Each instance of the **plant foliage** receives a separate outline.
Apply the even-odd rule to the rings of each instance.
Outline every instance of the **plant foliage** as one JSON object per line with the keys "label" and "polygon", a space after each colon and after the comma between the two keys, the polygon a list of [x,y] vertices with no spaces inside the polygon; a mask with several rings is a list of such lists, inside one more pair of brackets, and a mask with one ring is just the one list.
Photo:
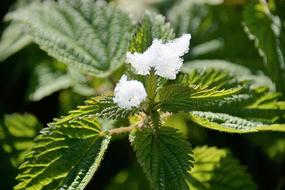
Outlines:
{"label": "plant foliage", "polygon": [[277,123],[284,118],[284,102],[278,101],[279,95],[278,93],[270,92],[264,87],[256,87],[252,88],[248,82],[238,80],[230,73],[216,69],[210,69],[202,71],[197,69],[187,74],[183,75],[171,84],[168,84],[160,90],[160,97],[161,99],[157,106],[161,108],[165,111],[169,111],[173,112],[184,111],[189,112],[190,118],[191,120],[200,125],[212,129],[228,132],[234,132],[238,133],[247,132],[254,132],[263,130],[284,131],[285,127],[284,124]]}
{"label": "plant foliage", "polygon": [[150,182],[153,189],[163,189],[167,190],[174,189],[188,189],[186,181],[190,178],[188,171],[191,170],[192,162],[193,162],[192,151],[190,144],[183,138],[182,134],[178,133],[175,129],[166,127],[161,127],[156,133],[151,129],[145,129],[139,130],[131,134],[130,139],[133,147],[136,152],[137,157],[138,161],[142,166]]}
{"label": "plant foliage", "polygon": [[238,160],[232,157],[230,153],[226,150],[222,149],[218,149],[213,147],[202,146],[204,147],[198,147],[192,150],[195,158],[194,166],[190,173],[192,177],[190,181],[189,186],[191,190],[216,190],[223,189],[232,190],[239,189],[250,190],[254,190],[258,188],[256,186],[249,175],[246,171],[244,167],[239,164]]}
{"label": "plant foliage", "polygon": [[16,114],[6,115],[4,116],[4,120],[3,125],[0,126],[1,127],[0,132],[0,139],[2,148],[5,152],[11,154],[10,161],[14,166],[17,166],[23,161],[28,149],[34,144],[33,140],[36,136],[38,131],[42,128],[41,124],[38,121],[36,117],[30,114],[22,114],[14,113]]}
{"label": "plant foliage", "polygon": [[73,81],[72,79],[64,70],[57,66],[58,62],[46,61],[36,66],[34,73],[31,80],[31,85],[29,95],[28,95],[30,100],[35,101],[41,100],[41,99],[50,95],[57,91],[71,87],[73,85]]}
{"label": "plant foliage", "polygon": [[260,0],[258,1],[256,0],[246,6],[243,13],[245,30],[247,33],[250,39],[254,40],[256,46],[258,50],[264,61],[265,66],[267,71],[269,75],[272,79],[277,85],[277,89],[284,93],[284,76],[283,76],[285,65],[284,58],[284,51],[282,52],[280,37],[285,33],[281,34],[281,23],[280,18],[272,14],[266,1]]}
{"label": "plant foliage", "polygon": [[165,41],[168,40],[173,39],[174,35],[173,29],[171,27],[170,23],[167,23],[162,15],[157,15],[154,13],[150,12],[146,12],[146,13],[141,24],[137,28],[133,37],[130,43],[129,50],[132,52],[144,52],[151,44],[153,39],[158,38],[156,39],[161,39]]}
{"label": "plant foliage", "polygon": [[28,45],[31,41],[30,37],[26,35],[23,29],[24,25],[20,23],[16,22],[11,22],[5,30],[3,31],[0,42],[0,61],[2,61],[9,57],[11,55],[15,53],[24,47]]}
{"label": "plant foliage", "polygon": [[139,110],[136,108],[128,110],[120,108],[117,104],[113,102],[113,96],[111,95],[105,95],[107,96],[102,96],[94,97],[90,99],[85,101],[85,105],[79,106],[78,105],[78,109],[70,111],[68,116],[63,117],[55,120],[58,124],[63,123],[67,123],[71,120],[80,117],[96,116],[96,117],[112,119],[121,118],[126,118],[134,114]]}
{"label": "plant foliage", "polygon": [[[29,100],[36,101],[26,106],[39,105],[41,110],[48,108],[40,104],[45,102],[53,92],[58,92],[58,111],[65,112],[72,109],[66,116],[56,118],[37,134],[40,124],[34,116],[27,114],[15,114],[5,117],[0,129],[1,152],[7,154],[12,164],[19,167],[16,190],[83,190],[98,170],[111,140],[120,141],[128,135],[130,144],[143,171],[137,175],[137,164],[132,163],[129,173],[123,167],[115,167],[123,170],[107,174],[116,176],[107,188],[120,188],[133,189],[144,183],[139,189],[150,187],[155,190],[202,190],[237,189],[254,190],[258,188],[246,170],[227,150],[204,146],[193,148],[187,138],[188,130],[191,138],[199,136],[193,128],[197,127],[205,135],[198,142],[206,141],[215,144],[214,138],[207,138],[207,128],[221,132],[234,133],[247,133],[271,131],[277,131],[281,140],[285,129],[284,74],[285,26],[281,3],[276,1],[255,0],[250,2],[230,0],[178,1],[162,1],[153,5],[157,10],[163,12],[167,17],[147,11],[139,22],[112,4],[100,1],[88,0],[35,1],[27,0],[17,3],[13,10],[9,12],[5,18],[9,23],[2,34],[0,48],[0,62],[26,46],[32,41],[39,45],[25,48],[32,54],[25,62],[37,62],[28,68],[27,75],[33,74],[27,87]],[[283,153],[284,141],[277,142],[263,143],[262,149],[272,157]],[[261,143],[259,139],[247,137],[249,142]],[[85,104],[73,109],[86,98]],[[121,156],[124,147],[120,145],[119,153]],[[150,183],[145,183],[143,172]],[[191,39],[191,47],[188,55],[188,47]],[[162,70],[166,75],[159,74],[158,70]],[[124,62],[132,63],[123,67]],[[175,31],[180,37],[175,39]],[[273,143],[280,148],[272,148]],[[96,177],[95,184],[100,183]],[[185,59],[184,67],[180,67]]]}
{"label": "plant foliage", "polygon": [[21,172],[17,178],[20,182],[15,188],[16,189],[83,189],[89,181],[98,168],[110,141],[110,137],[102,131],[100,125],[96,119],[81,118],[70,121],[69,124],[59,124],[53,123],[49,124],[49,128],[45,128],[35,140],[36,143],[31,152],[27,156],[25,161],[19,168]]}
{"label": "plant foliage", "polygon": [[37,44],[50,55],[62,62],[83,70],[95,75],[100,76],[106,75],[113,71],[122,65],[132,32],[132,24],[129,18],[125,14],[113,7],[95,3],[91,0],[86,1],[72,0],[73,1],[48,2],[40,3],[36,2],[27,7],[18,10],[10,14],[7,18],[20,21],[24,23],[28,26],[28,33]]}

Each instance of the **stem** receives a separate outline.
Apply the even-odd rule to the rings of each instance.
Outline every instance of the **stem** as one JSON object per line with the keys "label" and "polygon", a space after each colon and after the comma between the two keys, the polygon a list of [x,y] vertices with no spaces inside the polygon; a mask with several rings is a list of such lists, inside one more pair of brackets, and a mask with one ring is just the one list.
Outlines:
{"label": "stem", "polygon": [[[142,126],[145,124],[144,121],[145,120],[141,121],[132,125],[126,127],[122,127],[111,129],[108,131],[110,135],[118,135],[124,133],[128,133],[137,128],[143,127]],[[168,113],[165,113],[161,115],[161,118],[166,118],[170,116],[172,114]]]}
{"label": "stem", "polygon": [[152,127],[154,127],[154,129],[157,129],[160,124],[160,117],[158,111],[154,108],[155,104],[155,100],[157,88],[157,80],[154,69],[151,69],[150,74],[147,78],[146,84],[146,88],[148,96],[148,102],[147,113],[150,117],[151,123],[152,123]]}
{"label": "stem", "polygon": [[151,120],[154,128],[157,129],[160,125],[160,116],[157,110],[150,110],[150,114],[149,112]]}
{"label": "stem", "polygon": [[137,128],[137,126],[131,126],[133,125],[126,127],[122,127],[109,130],[109,134],[112,135],[119,135],[119,134],[131,132],[133,129]]}
{"label": "stem", "polygon": [[150,71],[150,75],[147,78],[146,84],[146,88],[148,96],[148,98],[151,104],[153,104],[156,94],[157,83],[156,80],[155,71],[153,69]]}
{"label": "stem", "polygon": [[111,129],[108,131],[110,135],[118,135],[124,133],[128,133],[137,128],[138,128],[142,127],[143,123],[143,121],[138,122],[136,123],[126,127],[122,127]]}

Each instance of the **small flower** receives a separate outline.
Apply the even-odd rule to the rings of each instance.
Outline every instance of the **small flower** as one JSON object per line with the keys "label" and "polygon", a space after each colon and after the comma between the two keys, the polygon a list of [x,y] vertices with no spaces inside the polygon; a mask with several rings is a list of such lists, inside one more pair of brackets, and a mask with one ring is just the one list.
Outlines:
{"label": "small flower", "polygon": [[147,96],[147,94],[143,85],[141,82],[134,80],[130,80],[128,81],[126,76],[124,75],[123,75],[117,84],[114,91],[115,97],[114,95],[113,101],[118,104],[118,106],[122,108],[129,109],[133,107],[137,107],[139,106],[141,102],[145,100]]}
{"label": "small flower", "polygon": [[163,43],[160,39],[154,39],[151,46],[143,53],[133,53],[127,52],[127,63],[130,63],[134,69],[136,73],[142,75],[146,75],[150,73],[151,68],[154,68],[156,74],[162,77],[170,79],[175,79],[177,74],[180,70],[183,63],[183,59],[181,57],[189,51],[189,48],[191,36],[190,34],[183,34],[182,36],[171,41],[167,43]]}

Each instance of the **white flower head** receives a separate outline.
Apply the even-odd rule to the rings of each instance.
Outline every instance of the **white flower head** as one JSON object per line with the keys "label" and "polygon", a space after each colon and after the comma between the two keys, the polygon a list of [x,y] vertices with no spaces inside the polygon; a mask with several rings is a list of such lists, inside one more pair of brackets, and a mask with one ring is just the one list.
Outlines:
{"label": "white flower head", "polygon": [[158,39],[154,39],[151,46],[143,53],[133,53],[127,52],[127,63],[130,63],[134,69],[136,73],[142,75],[146,75],[150,73],[151,68],[154,68],[156,74],[162,77],[170,79],[175,79],[177,74],[180,70],[183,63],[183,59],[181,57],[189,51],[189,48],[191,36],[190,34],[183,34],[182,36],[173,40],[169,42],[165,43]]}
{"label": "white flower head", "polygon": [[114,91],[114,95],[113,101],[118,104],[119,107],[127,109],[131,109],[133,107],[138,107],[142,101],[143,101],[146,99],[147,95],[146,91],[142,83],[138,81],[134,80],[130,80],[128,81],[126,76],[124,75],[123,75],[117,84]]}

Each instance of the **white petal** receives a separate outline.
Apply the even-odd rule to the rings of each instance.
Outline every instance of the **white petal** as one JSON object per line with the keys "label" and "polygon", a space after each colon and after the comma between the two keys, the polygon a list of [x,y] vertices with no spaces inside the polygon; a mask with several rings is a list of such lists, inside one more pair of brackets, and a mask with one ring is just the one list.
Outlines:
{"label": "white petal", "polygon": [[189,51],[189,48],[191,36],[190,34],[183,34],[182,36],[171,41],[163,44],[162,40],[154,39],[151,46],[143,53],[135,53],[133,54],[129,52],[127,54],[127,63],[130,63],[135,70],[136,74],[145,75],[149,74],[151,68],[154,68],[156,72],[155,73],[160,76],[166,78],[171,79],[175,79],[177,74],[180,70],[184,60],[180,57]]}
{"label": "white petal", "polygon": [[141,102],[145,100],[147,96],[145,89],[142,83],[138,81],[134,80],[130,80],[128,81],[126,76],[124,74],[116,86],[114,92],[114,96],[115,94],[113,101],[118,104],[118,106],[125,109],[129,109],[133,107],[137,107],[139,106]]}
{"label": "white petal", "polygon": [[182,56],[188,52],[189,50],[190,41],[191,37],[191,34],[184,34],[180,37],[175,39],[174,40],[167,43],[165,45],[167,49],[167,51],[169,51],[171,52],[173,56],[178,56],[178,57]]}
{"label": "white petal", "polygon": [[153,63],[153,55],[151,51],[145,51],[145,52],[141,54],[136,52],[132,54],[133,53],[128,52],[127,54],[127,58],[126,62],[131,64],[131,65],[135,70],[136,73],[141,75],[145,75],[149,74],[149,72],[151,68],[151,63]]}
{"label": "white petal", "polygon": [[159,62],[158,63],[155,68],[155,73],[160,76],[165,78],[173,80],[176,79],[176,74],[179,72],[181,68],[183,63],[183,59],[179,58],[180,57],[176,57],[174,58],[169,58]]}
{"label": "white petal", "polygon": [[177,74],[180,70],[182,66],[183,62],[183,59],[179,57],[182,56],[189,51],[189,47],[191,36],[190,34],[185,34],[178,38],[177,38],[172,41],[165,44],[161,43],[163,42],[157,39],[153,41],[152,48],[155,48],[157,52],[155,58],[156,58],[154,67],[156,72],[155,73],[160,76],[166,78],[171,79],[171,80],[175,79]]}

